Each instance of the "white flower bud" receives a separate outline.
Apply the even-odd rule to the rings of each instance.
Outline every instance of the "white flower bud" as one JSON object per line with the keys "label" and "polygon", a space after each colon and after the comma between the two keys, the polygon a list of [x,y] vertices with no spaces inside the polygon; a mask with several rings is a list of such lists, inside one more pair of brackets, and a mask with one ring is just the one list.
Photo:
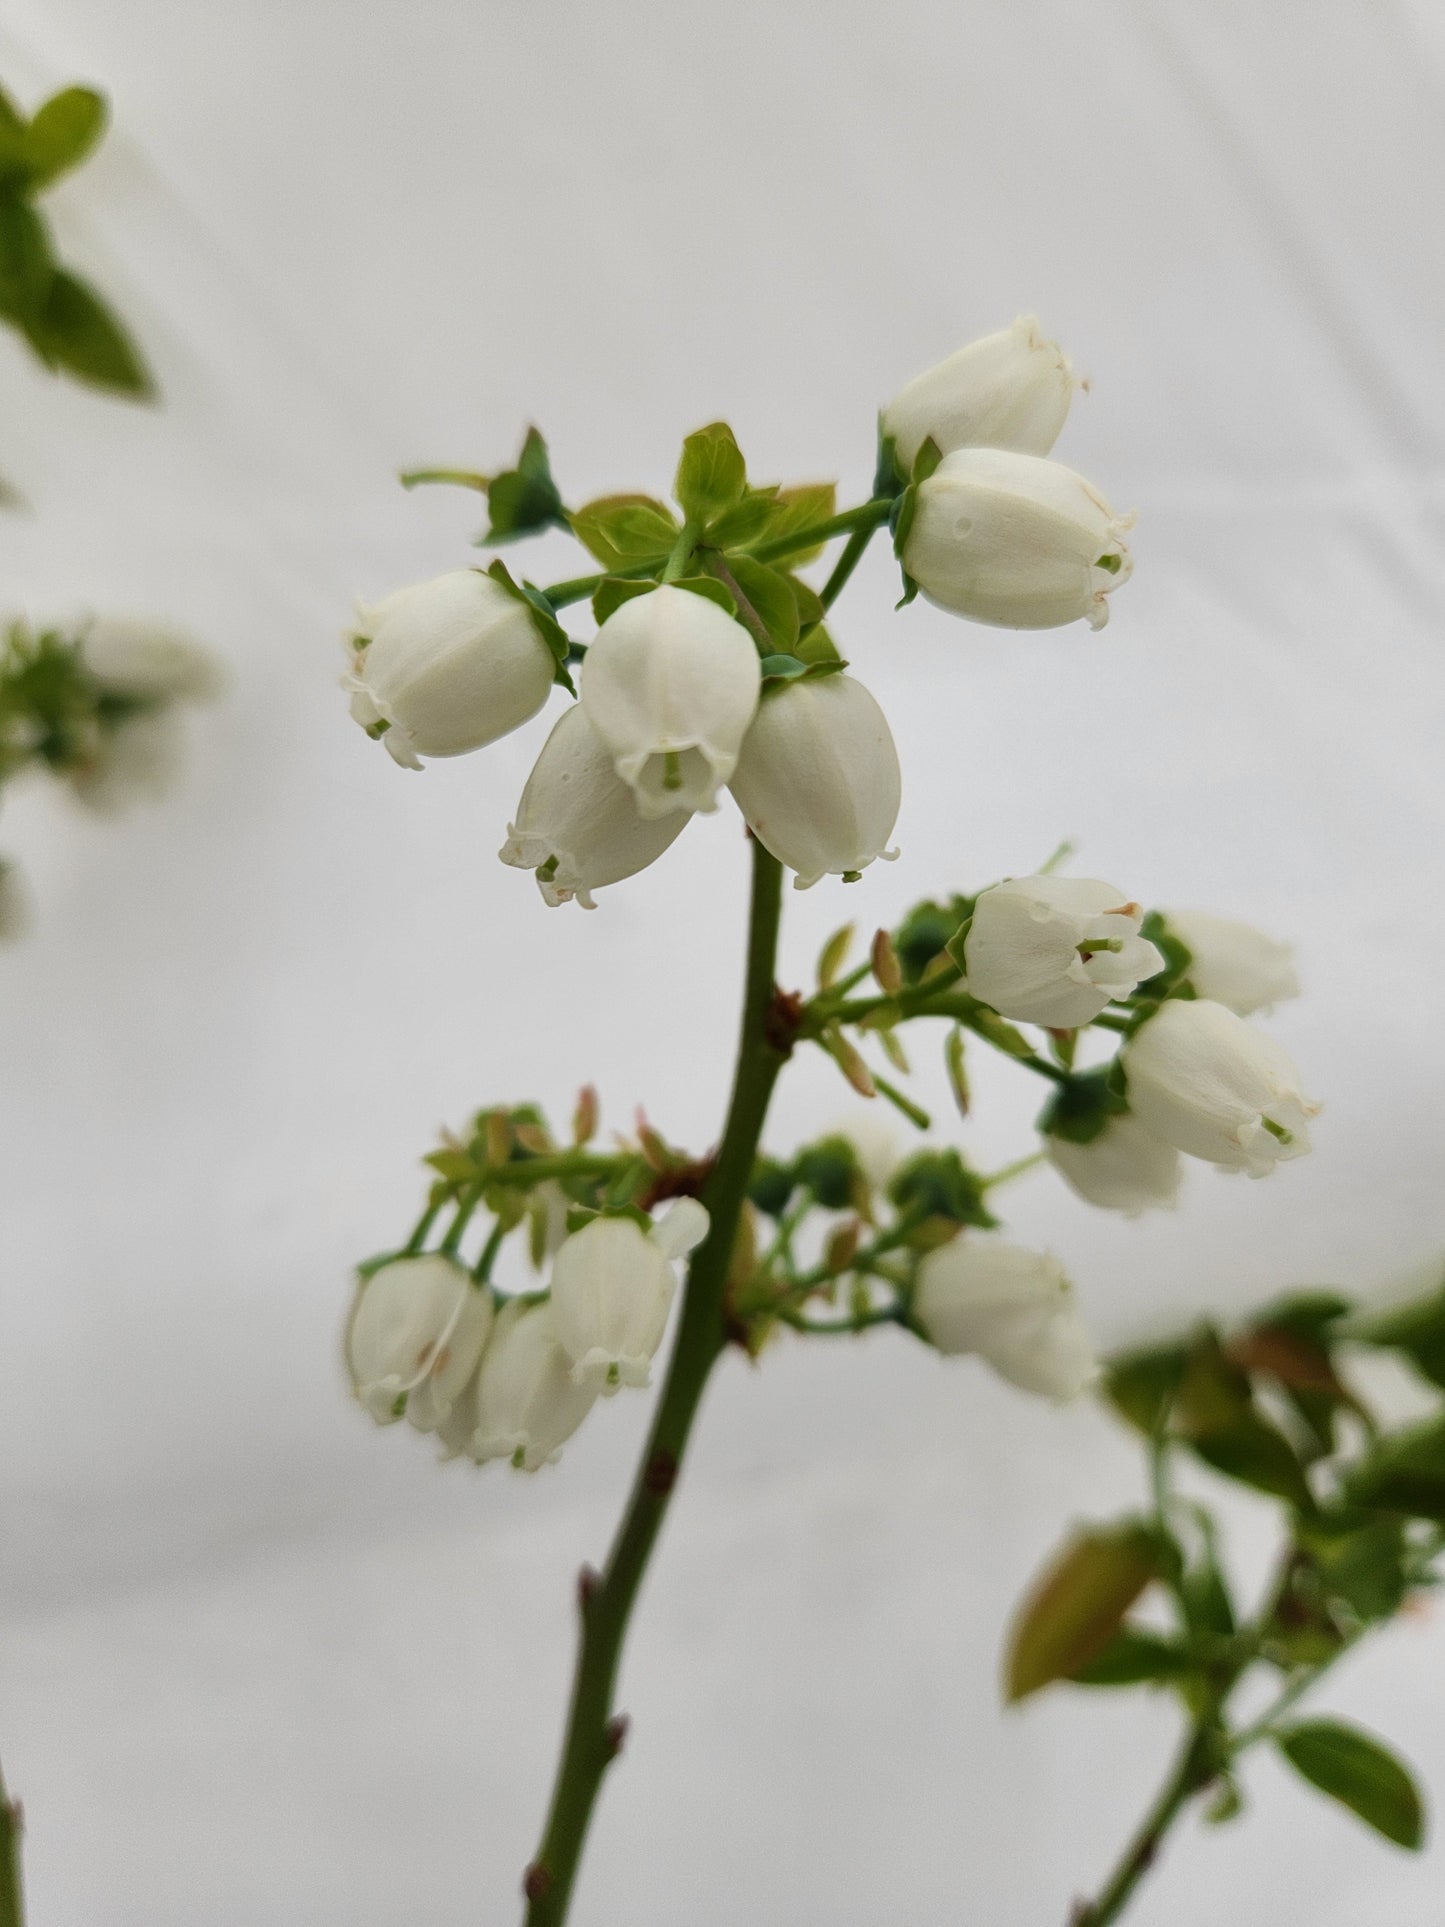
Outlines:
{"label": "white flower bud", "polygon": [[1122,1053],[1129,1105],[1141,1124],[1185,1153],[1256,1178],[1267,1175],[1277,1163],[1309,1152],[1308,1122],[1321,1107],[1302,1096],[1297,1071],[1284,1047],[1215,1001],[1174,999],[1165,1003],[1126,1044]]}
{"label": "white flower bud", "polygon": [[1020,316],[1007,329],[973,341],[911,381],[882,412],[883,433],[896,439],[899,463],[907,474],[923,442],[931,438],[944,455],[959,447],[984,446],[1044,456],[1050,452],[1064,424],[1075,388],[1080,385],[1059,345],[1043,337],[1036,316]]}
{"label": "white flower bud", "polygon": [[1010,879],[979,894],[964,947],[967,990],[1006,1017],[1063,1030],[1089,1023],[1111,1001],[1128,996],[1138,983],[1164,967],[1158,948],[1139,935],[1143,910],[1111,884],[1096,880],[1043,875]]}
{"label": "white flower bud", "polygon": [[1133,1218],[1152,1208],[1175,1209],[1182,1175],[1179,1151],[1141,1125],[1131,1114],[1110,1116],[1099,1134],[1085,1143],[1052,1136],[1045,1140],[1050,1160],[1076,1194],[1087,1202]]}
{"label": "white flower bud", "polygon": [[31,919],[31,909],[29,895],[23,877],[16,864],[8,859],[0,858],[0,944],[16,941],[27,932]]}
{"label": "white flower bud", "polygon": [[477,1287],[464,1267],[440,1254],[429,1254],[392,1261],[359,1287],[345,1337],[345,1356],[355,1394],[372,1418],[383,1425],[404,1414],[419,1431],[433,1431],[445,1420],[475,1372],[492,1325],[493,1305],[489,1289]]}
{"label": "white flower bud", "polygon": [[774,689],[762,700],[744,741],[730,788],[753,834],[777,859],[796,872],[795,887],[803,890],[831,872],[853,879],[879,856],[897,856],[886,847],[897,817],[902,787],[897,753],[886,718],[871,694],[850,675],[799,678]]}
{"label": "white flower bud", "polygon": [[913,1312],[926,1337],[944,1354],[976,1353],[1004,1378],[1023,1389],[1061,1402],[1076,1396],[1098,1375],[1092,1348],[1074,1306],[1071,1287],[1056,1259],[990,1236],[963,1236],[926,1255],[919,1264]]}
{"label": "white flower bud", "polygon": [[119,693],[143,699],[207,701],[219,693],[224,678],[214,655],[182,631],[163,625],[134,619],[101,616],[91,620],[80,640],[81,660],[98,680]]}
{"label": "white flower bud", "polygon": [[571,1235],[558,1252],[552,1272],[551,1297],[558,1336],[571,1361],[574,1382],[611,1396],[620,1386],[646,1386],[650,1363],[661,1342],[674,1290],[674,1277],[669,1260],[680,1256],[705,1234],[708,1214],[695,1200],[682,1200],[651,1235],[629,1218],[596,1218]]}
{"label": "white flower bud", "polygon": [[944,608],[987,624],[1024,629],[1055,627],[1084,617],[1096,629],[1108,620],[1107,594],[1128,578],[1133,566],[1122,535],[1134,518],[1120,517],[1086,480],[1061,464],[1037,456],[988,448],[962,448],[946,455],[933,475],[919,485],[913,517],[903,548],[903,565],[927,598]]}
{"label": "white flower bud", "polygon": [[592,891],[636,874],[661,856],[686,826],[689,813],[678,810],[649,820],[640,814],[634,792],[616,773],[612,758],[579,702],[570,706],[554,726],[527,781],[500,857],[505,864],[536,871],[544,901],[553,906],[575,899],[585,908],[595,908]]}
{"label": "white flower bud", "polygon": [[397,591],[372,607],[358,607],[358,633],[352,671],[342,683],[352,693],[351,716],[369,731],[378,731],[394,759],[405,768],[421,769],[421,757],[449,757],[475,750],[515,730],[544,706],[555,676],[555,661],[526,603],[482,571],[463,569]]}
{"label": "white flower bud", "polygon": [[581,668],[580,697],[587,716],[613,757],[617,773],[634,791],[639,812],[649,819],[680,811],[713,811],[718,789],[732,777],[745,733],[758,705],[760,662],[751,635],[718,604],[693,592],[666,585],[627,600],[602,624]]}
{"label": "white flower bud", "polygon": [[1274,1004],[1301,994],[1290,946],[1249,925],[1199,911],[1167,911],[1168,926],[1191,951],[1192,961],[1187,976],[1200,996],[1222,1004],[1243,1018],[1272,1008]]}
{"label": "white flower bud", "polygon": [[532,1472],[555,1460],[596,1401],[596,1388],[573,1383],[569,1359],[558,1340],[552,1306],[546,1301],[511,1300],[499,1310],[475,1380],[440,1434],[444,1457],[468,1453],[479,1462],[506,1458],[518,1469]]}

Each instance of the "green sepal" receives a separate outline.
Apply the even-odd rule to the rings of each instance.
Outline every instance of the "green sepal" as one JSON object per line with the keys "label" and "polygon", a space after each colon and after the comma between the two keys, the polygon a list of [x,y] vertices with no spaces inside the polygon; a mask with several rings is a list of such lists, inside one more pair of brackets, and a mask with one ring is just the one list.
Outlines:
{"label": "green sepal", "polygon": [[880,413],[878,428],[877,453],[872,494],[876,498],[896,496],[905,485],[907,479],[904,475],[898,459],[896,438],[885,433]]}
{"label": "green sepal", "polygon": [[904,586],[904,593],[896,607],[901,608],[912,602],[919,592],[917,583],[908,572],[903,562],[904,552],[917,508],[917,486],[910,484],[895,498],[889,519],[889,527],[895,554],[899,562]]}
{"label": "green sepal", "polygon": [[796,1187],[795,1167],[761,1155],[755,1163],[748,1187],[748,1198],[757,1210],[774,1219],[779,1218],[786,1209]]}
{"label": "green sepal", "polygon": [[674,494],[690,524],[703,528],[740,502],[746,488],[746,464],[731,429],[725,422],[715,422],[685,437],[674,485]]}
{"label": "green sepal", "polygon": [[934,438],[928,436],[921,444],[913,462],[910,478],[911,485],[916,488],[929,478],[937,469],[943,458],[942,452]]}
{"label": "green sepal", "polygon": [[794,682],[802,680],[816,680],[845,671],[847,663],[836,657],[815,662],[809,662],[791,655],[778,654],[763,657],[760,666],[762,676],[761,695],[766,696]]}
{"label": "green sepal", "polygon": [[808,1190],[824,1209],[841,1210],[849,1208],[854,1202],[863,1177],[855,1146],[842,1135],[831,1135],[801,1149],[793,1165],[794,1183]]}
{"label": "green sepal", "polygon": [[889,1199],[899,1211],[918,1211],[921,1215],[979,1229],[997,1229],[998,1221],[987,1208],[987,1193],[983,1179],[966,1165],[956,1149],[919,1151],[905,1161],[891,1177],[887,1189]]}
{"label": "green sepal", "polygon": [[906,982],[916,984],[936,957],[945,952],[950,940],[973,914],[974,899],[956,895],[945,903],[925,899],[911,909],[893,933],[894,946],[898,953]]}
{"label": "green sepal", "polygon": [[1038,1120],[1037,1129],[1045,1136],[1082,1144],[1094,1141],[1104,1130],[1110,1119],[1126,1112],[1128,1104],[1109,1085],[1110,1066],[1106,1066],[1070,1075],[1066,1082],[1058,1084]]}
{"label": "green sepal", "polygon": [[1118,1527],[1077,1532],[1035,1583],[1013,1626],[1005,1664],[1005,1695],[1010,1704],[1018,1702],[1055,1680],[1070,1679],[1102,1657],[1118,1637],[1126,1615],[1160,1571],[1155,1534],[1141,1522],[1127,1521]]}
{"label": "green sepal", "polygon": [[638,578],[619,578],[608,575],[599,586],[592,596],[592,606],[596,623],[599,627],[627,601],[638,595],[648,593],[658,586],[655,580]]}
{"label": "green sepal", "polygon": [[57,93],[39,107],[22,135],[21,160],[32,187],[43,188],[84,161],[103,136],[108,116],[105,98],[87,87],[69,87]]}
{"label": "green sepal", "polygon": [[535,534],[551,526],[570,527],[569,518],[551,473],[547,445],[536,427],[529,427],[515,466],[493,477],[487,489],[491,525],[478,540],[478,546],[493,546]]}
{"label": "green sepal", "polygon": [[497,558],[487,567],[486,574],[513,596],[527,605],[532,616],[535,627],[554,658],[554,681],[564,687],[574,697],[577,693],[567,667],[572,644],[543,591],[529,582],[517,583],[501,559]]}
{"label": "green sepal", "polygon": [[670,586],[702,597],[714,603],[735,619],[738,613],[736,601],[726,585],[712,577],[703,575],[692,575],[679,579]]}
{"label": "green sepal", "polygon": [[596,499],[573,512],[569,519],[574,534],[607,571],[654,562],[662,569],[679,534],[679,524],[665,503],[641,494],[623,494]]}
{"label": "green sepal", "polygon": [[943,947],[946,953],[961,972],[966,974],[965,948],[973,919],[971,910],[953,932]]}
{"label": "green sepal", "polygon": [[1314,1787],[1345,1806],[1384,1837],[1409,1850],[1419,1850],[1424,1841],[1424,1812],[1421,1797],[1409,1770],[1373,1736],[1334,1720],[1318,1719],[1294,1723],[1273,1735],[1281,1755]]}

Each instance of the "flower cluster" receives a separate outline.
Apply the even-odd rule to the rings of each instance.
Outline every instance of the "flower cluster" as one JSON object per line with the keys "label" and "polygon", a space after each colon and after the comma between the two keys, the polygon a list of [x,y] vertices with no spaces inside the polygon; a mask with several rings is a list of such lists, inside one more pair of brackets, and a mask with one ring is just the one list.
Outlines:
{"label": "flower cluster", "polygon": [[[687,437],[673,490],[682,515],[648,495],[619,495],[565,510],[534,430],[515,469],[493,479],[443,470],[408,478],[459,481],[488,493],[494,543],[560,524],[578,537],[605,571],[539,590],[504,568],[455,570],[359,608],[346,683],[353,717],[405,767],[482,748],[536,716],[556,683],[578,696],[547,736],[499,852],[504,863],[533,871],[545,901],[594,907],[593,892],[646,868],[728,788],[751,833],[807,887],[829,873],[851,881],[889,849],[902,795],[898,755],[882,709],[840,656],[824,617],[871,533],[890,522],[907,589],[979,622],[1023,629],[1105,619],[1107,594],[1130,572],[1121,520],[1083,479],[1048,458],[1077,386],[1066,359],[1029,318],[967,347],[911,383],[881,414],[881,456],[873,500],[835,516],[833,486],[753,487],[730,429],[718,423]],[[817,591],[797,573],[830,535],[852,537],[830,581]],[[563,632],[558,611],[590,596],[596,631],[585,645]]]}
{"label": "flower cluster", "polygon": [[[183,746],[180,707],[213,698],[222,681],[215,657],[188,636],[164,625],[123,618],[96,617],[72,627],[35,630],[17,620],[0,637],[0,787],[23,773],[39,770],[63,779],[75,797],[89,809],[107,814],[162,793],[175,773]],[[25,920],[25,891],[14,863],[0,862],[0,940],[18,932]]]}

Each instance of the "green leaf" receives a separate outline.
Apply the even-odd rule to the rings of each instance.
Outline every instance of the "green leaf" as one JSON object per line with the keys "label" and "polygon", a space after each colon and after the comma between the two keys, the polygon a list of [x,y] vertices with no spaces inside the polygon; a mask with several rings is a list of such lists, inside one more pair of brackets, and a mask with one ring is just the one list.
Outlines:
{"label": "green leaf", "polygon": [[[765,523],[751,540],[752,544],[788,537],[831,519],[836,515],[836,486],[832,483],[814,483],[775,490]],[[808,549],[796,551],[788,557],[788,568],[793,569],[804,566],[821,554],[824,544],[820,543]],[[720,528],[709,530],[709,539],[724,547]]]}
{"label": "green leaf", "polygon": [[488,487],[490,527],[479,540],[479,545],[495,545],[525,537],[553,525],[568,527],[567,513],[552,477],[546,443],[536,427],[529,427],[515,467],[496,476]]}
{"label": "green leaf", "polygon": [[45,186],[83,161],[102,137],[108,116],[104,97],[89,88],[72,87],[59,92],[41,106],[34,115],[24,137],[24,157],[30,180],[37,186]]}
{"label": "green leaf", "polygon": [[142,399],[153,398],[155,391],[150,374],[122,324],[94,290],[62,269],[52,276],[42,311],[27,324],[27,336],[43,360],[88,384],[106,391]]}
{"label": "green leaf", "polygon": [[820,596],[810,585],[791,572],[794,560],[790,557],[788,570],[779,571],[797,603],[800,631],[801,635],[823,622],[827,612]]}
{"label": "green leaf", "polygon": [[709,524],[706,530],[708,545],[724,550],[748,547],[772,533],[776,505],[780,492],[776,484],[760,488],[748,487],[737,503]]}
{"label": "green leaf", "polygon": [[746,487],[746,464],[728,424],[716,421],[686,437],[675,480],[674,493],[689,521],[701,528],[739,502]]}
{"label": "green leaf", "polygon": [[607,576],[591,597],[594,617],[599,627],[624,603],[637,595],[648,593],[657,587],[657,583],[649,579],[623,579]]}
{"label": "green leaf", "polygon": [[596,499],[571,514],[572,531],[607,571],[651,561],[664,564],[680,532],[675,518],[665,504],[645,495],[623,495]]}
{"label": "green leaf", "polygon": [[1315,1503],[1298,1457],[1284,1434],[1259,1414],[1250,1413],[1229,1426],[1189,1437],[1190,1446],[1203,1461],[1225,1476],[1282,1499],[1305,1513],[1312,1511]]}
{"label": "green leaf", "polygon": [[823,623],[816,623],[800,637],[797,652],[801,659],[810,664],[820,665],[830,663],[842,666],[843,660],[829,631]]}
{"label": "green leaf", "polygon": [[1329,1599],[1340,1602],[1359,1621],[1367,1623],[1392,1617],[1405,1598],[1409,1584],[1406,1568],[1408,1543],[1404,1519],[1386,1515],[1344,1534],[1320,1532],[1307,1535],[1304,1541],[1313,1558],[1321,1587]]}
{"label": "green leaf", "polygon": [[42,317],[54,270],[45,224],[25,201],[5,196],[0,197],[0,312],[24,324]]}
{"label": "green leaf", "polygon": [[554,680],[575,696],[577,692],[567,667],[572,642],[543,592],[530,582],[516,583],[499,557],[488,566],[487,575],[528,607],[537,631],[554,658]]}
{"label": "green leaf", "polygon": [[1280,1752],[1308,1782],[1349,1809],[1387,1839],[1409,1850],[1420,1850],[1424,1839],[1424,1814],[1420,1795],[1408,1769],[1377,1740],[1356,1729],[1330,1719],[1296,1722],[1275,1736]]}
{"label": "green leaf", "polygon": [[784,572],[742,556],[734,556],[726,564],[740,591],[760,619],[777,653],[792,655],[798,642],[800,631],[799,604]]}
{"label": "green leaf", "polygon": [[1073,1537],[1039,1579],[1025,1602],[1013,1628],[1005,1667],[1006,1697],[1016,1703],[1054,1680],[1070,1678],[1105,1653],[1117,1636],[1127,1613],[1157,1573],[1157,1555],[1151,1533],[1136,1524],[1109,1531],[1084,1531]]}
{"label": "green leaf", "polygon": [[1350,1502],[1370,1509],[1429,1519],[1445,1525],[1445,1414],[1441,1414],[1381,1440],[1370,1449],[1345,1481],[1345,1494]]}
{"label": "green leaf", "polygon": [[1172,1681],[1193,1670],[1195,1662],[1186,1648],[1156,1634],[1124,1626],[1098,1656],[1068,1676],[1077,1684],[1095,1687],[1121,1687],[1144,1683]]}
{"label": "green leaf", "polygon": [[698,595],[715,603],[731,616],[737,617],[737,605],[726,585],[709,576],[694,575],[681,578],[670,586]]}
{"label": "green leaf", "polygon": [[1445,1289],[1420,1302],[1388,1310],[1352,1325],[1348,1334],[1351,1338],[1375,1347],[1398,1350],[1407,1357],[1421,1374],[1434,1384],[1445,1387]]}

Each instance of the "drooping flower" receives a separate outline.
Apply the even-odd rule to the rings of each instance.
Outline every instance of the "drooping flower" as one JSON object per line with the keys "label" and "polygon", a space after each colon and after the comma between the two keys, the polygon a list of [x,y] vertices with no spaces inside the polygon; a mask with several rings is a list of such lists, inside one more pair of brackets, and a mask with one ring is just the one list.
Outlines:
{"label": "drooping flower", "polygon": [[494,1307],[489,1289],[477,1287],[466,1270],[446,1256],[434,1253],[393,1261],[360,1285],[346,1330],[345,1356],[355,1394],[373,1419],[384,1425],[404,1415],[419,1431],[433,1431],[445,1420],[474,1373],[491,1329]]}
{"label": "drooping flower", "polygon": [[651,864],[671,845],[690,819],[684,810],[649,818],[640,813],[633,789],[617,775],[612,757],[579,703],[564,711],[549,736],[526,783],[500,857],[510,866],[534,870],[545,901],[553,907],[575,898],[584,908],[595,908],[592,891],[631,876]]}
{"label": "drooping flower", "polygon": [[732,777],[745,734],[757,708],[761,677],[757,650],[748,631],[715,602],[694,592],[665,585],[628,599],[603,622],[581,668],[581,707],[612,756],[618,776],[633,790],[639,813],[647,820],[679,812],[714,810],[718,791]]}
{"label": "drooping flower", "polygon": [[97,616],[86,625],[80,640],[80,656],[87,669],[111,691],[143,699],[205,701],[219,694],[224,679],[215,655],[190,636],[168,625],[132,618]]}
{"label": "drooping flower", "polygon": [[574,1382],[611,1396],[620,1386],[646,1386],[651,1362],[661,1342],[675,1286],[671,1260],[681,1256],[706,1234],[707,1212],[695,1200],[684,1199],[649,1233],[630,1218],[599,1216],[571,1235],[556,1254],[551,1281],[551,1297],[559,1339],[571,1362]]}
{"label": "drooping flower", "polygon": [[352,717],[372,734],[380,734],[393,759],[406,768],[421,769],[423,757],[449,757],[473,751],[513,731],[541,709],[555,680],[555,660],[526,601],[484,572],[463,568],[397,591],[374,606],[359,609],[353,666],[343,685],[352,692]]}
{"label": "drooping flower", "polygon": [[923,594],[941,607],[988,624],[1024,629],[1060,626],[1082,618],[1098,629],[1108,620],[1107,595],[1129,576],[1133,564],[1123,537],[1133,517],[1119,517],[1090,483],[1065,466],[1038,456],[1006,450],[972,447],[953,450],[918,488],[913,516],[904,541],[902,563]]}
{"label": "drooping flower", "polygon": [[446,1457],[469,1453],[479,1464],[495,1459],[509,1460],[517,1469],[533,1472],[558,1458],[561,1446],[575,1433],[596,1400],[596,1387],[574,1383],[569,1358],[558,1340],[553,1306],[545,1300],[513,1299],[500,1309],[475,1378],[450,1419],[439,1431]]}
{"label": "drooping flower", "polygon": [[1092,1348],[1076,1311],[1070,1284],[1056,1259],[991,1236],[964,1235],[925,1255],[919,1264],[913,1306],[914,1319],[930,1342],[944,1354],[977,1353],[1005,1379],[1027,1391],[1059,1401],[1075,1398],[1098,1375]]}
{"label": "drooping flower", "polygon": [[1182,1172],[1179,1152],[1127,1113],[1109,1118],[1096,1136],[1083,1143],[1052,1135],[1045,1140],[1050,1160],[1077,1195],[1089,1203],[1135,1218],[1150,1209],[1176,1208]]}
{"label": "drooping flower", "polygon": [[964,946],[967,989],[1005,1017],[1065,1030],[1090,1022],[1110,1001],[1128,996],[1138,983],[1161,969],[1165,961],[1156,947],[1138,934],[1144,912],[1111,883],[1089,879],[1042,875],[1010,879],[980,893]]}
{"label": "drooping flower", "polygon": [[1167,911],[1167,923],[1192,953],[1188,978],[1200,996],[1222,1004],[1243,1018],[1270,1009],[1277,1003],[1301,994],[1290,946],[1247,924],[1196,911]]}
{"label": "drooping flower", "polygon": [[730,787],[755,837],[795,874],[795,887],[803,890],[831,872],[852,880],[879,856],[895,856],[886,848],[900,809],[901,781],[898,757],[886,719],[872,695],[850,675],[836,673],[787,682],[764,698],[747,733]]}
{"label": "drooping flower", "polygon": [[1307,1154],[1311,1147],[1307,1126],[1320,1107],[1302,1095],[1298,1072],[1282,1045],[1216,1001],[1175,999],[1165,1003],[1126,1044],[1121,1054],[1130,1108],[1144,1127],[1187,1154],[1254,1177],[1264,1177],[1280,1162]]}
{"label": "drooping flower", "polygon": [[882,431],[895,439],[899,461],[906,475],[925,440],[931,439],[944,455],[960,447],[989,447],[1045,456],[1050,452],[1063,426],[1078,382],[1067,356],[1056,343],[1044,337],[1035,316],[1019,316],[1007,329],[972,341],[912,380],[882,411]]}

